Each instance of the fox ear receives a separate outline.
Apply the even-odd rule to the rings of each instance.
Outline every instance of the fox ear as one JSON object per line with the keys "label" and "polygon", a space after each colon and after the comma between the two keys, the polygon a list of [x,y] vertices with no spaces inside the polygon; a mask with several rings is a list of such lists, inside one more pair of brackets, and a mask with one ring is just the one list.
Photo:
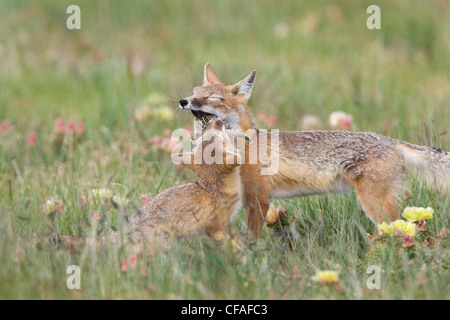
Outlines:
{"label": "fox ear", "polygon": [[219,79],[213,71],[209,63],[207,63],[204,68],[204,74],[203,85],[217,84],[221,84],[220,80]]}
{"label": "fox ear", "polygon": [[256,75],[256,70],[254,70],[236,84],[232,86],[231,91],[235,94],[240,94],[244,96],[249,101],[255,81]]}

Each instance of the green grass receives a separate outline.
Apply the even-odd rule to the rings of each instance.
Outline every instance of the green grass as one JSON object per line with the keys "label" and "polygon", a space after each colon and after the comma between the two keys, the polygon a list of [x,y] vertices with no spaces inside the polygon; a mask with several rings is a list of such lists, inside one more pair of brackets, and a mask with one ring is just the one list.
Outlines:
{"label": "green grass", "polygon": [[[274,201],[283,204],[291,215],[291,223],[280,233],[267,228],[257,247],[247,253],[247,264],[239,264],[231,252],[220,250],[207,239],[180,242],[167,254],[139,261],[138,268],[120,272],[120,262],[127,252],[71,255],[48,247],[48,237],[55,232],[86,235],[92,233],[91,211],[97,210],[106,217],[100,224],[99,233],[106,233],[119,215],[87,200],[93,188],[107,187],[130,200],[123,214],[130,215],[140,204],[139,195],[158,191],[194,178],[191,174],[176,171],[167,154],[150,148],[146,138],[193,123],[189,113],[176,112],[173,120],[166,122],[155,120],[142,124],[133,121],[134,111],[151,92],[159,92],[168,97],[170,107],[175,111],[180,98],[190,95],[192,87],[201,84],[203,65],[209,61],[223,82],[235,82],[252,70],[257,68],[258,74],[250,105],[254,111],[264,110],[277,117],[277,129],[296,130],[301,116],[311,114],[321,117],[325,129],[329,113],[340,110],[354,115],[354,130],[377,132],[413,143],[450,149],[447,130],[450,126],[450,61],[449,57],[450,5],[444,1],[376,1],[381,8],[382,30],[367,30],[365,9],[373,3],[369,1],[302,1],[171,1],[120,1],[77,1],[82,13],[82,30],[71,31],[66,28],[66,8],[72,1],[1,1],[0,9],[0,119],[11,122],[11,131],[0,139],[0,298],[77,299],[131,298],[142,299],[274,299],[450,299],[449,247],[442,243],[409,259],[392,245],[382,263],[382,290],[367,290],[365,268],[369,262],[365,254],[370,245],[367,235],[376,233],[376,228],[361,212],[355,193]],[[436,213],[427,226],[433,235],[450,226],[448,195],[443,197],[428,189],[415,179],[411,179],[411,196],[403,205],[432,206]],[[66,140],[61,149],[52,144],[54,120],[58,117],[87,124],[83,141]],[[310,280],[318,268],[340,270],[340,285],[318,286]],[[148,69],[140,76],[130,75],[126,58],[131,51],[148,59]],[[66,269],[71,263],[82,267],[82,290],[68,290]],[[64,202],[65,210],[47,218],[41,202],[55,196]],[[27,134],[37,133],[37,146],[27,147]],[[244,226],[242,210],[234,223],[237,232]]]}

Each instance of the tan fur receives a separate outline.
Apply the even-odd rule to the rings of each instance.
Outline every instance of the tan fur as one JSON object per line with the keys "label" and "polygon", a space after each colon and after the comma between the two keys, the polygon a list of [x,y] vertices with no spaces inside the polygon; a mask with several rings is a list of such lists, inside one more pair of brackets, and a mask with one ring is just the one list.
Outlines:
{"label": "tan fur", "polygon": [[[247,155],[245,163],[241,165],[241,176],[244,187],[244,204],[246,208],[246,218],[247,224],[257,238],[260,234],[269,205],[268,197],[281,198],[339,192],[346,192],[355,188],[360,199],[365,213],[375,222],[394,220],[400,216],[396,201],[406,182],[406,170],[422,172],[426,182],[431,186],[444,193],[450,190],[450,156],[446,151],[413,145],[377,134],[365,132],[319,131],[302,131],[300,132],[280,132],[278,149],[279,155],[279,171],[270,177],[259,174],[262,167],[260,160],[257,164],[248,164],[248,142],[246,147]],[[253,122],[251,113],[247,106],[254,83],[256,72],[252,72],[234,85],[223,85],[207,63],[205,69],[203,86],[195,88],[192,96],[185,98],[187,105],[180,104],[180,108],[191,111],[198,120],[214,115],[225,121],[230,129],[239,130],[258,129]]]}
{"label": "tan fur", "polygon": [[[107,237],[98,240],[100,246],[108,244],[115,246],[125,245],[132,248],[136,252],[144,252],[152,253],[156,250],[166,250],[170,245],[171,240],[175,237],[188,238],[197,237],[205,234],[222,243],[229,238],[226,231],[231,217],[239,208],[241,204],[241,187],[237,151],[222,128],[223,122],[217,119],[210,122],[208,129],[202,138],[209,134],[208,139],[196,140],[197,145],[192,154],[182,154],[183,160],[189,160],[193,164],[181,164],[188,167],[196,173],[197,181],[169,188],[160,193],[131,217],[129,222],[122,232],[115,232]],[[202,153],[205,148],[214,143],[215,151],[223,154],[223,164],[194,164],[194,154]],[[75,251],[83,247],[87,243],[86,239],[69,236],[59,236],[59,240],[69,251]]]}

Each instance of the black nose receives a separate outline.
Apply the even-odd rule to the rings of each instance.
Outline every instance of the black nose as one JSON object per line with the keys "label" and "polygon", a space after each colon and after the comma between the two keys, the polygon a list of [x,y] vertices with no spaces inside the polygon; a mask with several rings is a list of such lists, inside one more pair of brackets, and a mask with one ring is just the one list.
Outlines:
{"label": "black nose", "polygon": [[181,107],[186,107],[184,106],[188,105],[188,101],[185,99],[183,99],[179,101],[179,103]]}

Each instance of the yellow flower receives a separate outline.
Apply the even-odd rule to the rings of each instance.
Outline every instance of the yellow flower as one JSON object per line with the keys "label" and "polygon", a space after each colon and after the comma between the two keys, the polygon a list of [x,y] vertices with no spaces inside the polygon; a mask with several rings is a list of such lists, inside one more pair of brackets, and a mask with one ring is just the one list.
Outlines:
{"label": "yellow flower", "polygon": [[94,200],[97,202],[109,201],[113,197],[113,193],[111,190],[104,188],[100,188],[98,189],[92,189],[92,192],[94,196]]}
{"label": "yellow flower", "polygon": [[153,92],[148,95],[146,100],[148,105],[153,107],[156,106],[168,105],[169,103],[168,98],[164,95],[161,93],[157,92]]}
{"label": "yellow flower", "polygon": [[112,199],[113,201],[114,202],[120,205],[124,206],[128,205],[129,201],[128,199],[124,197],[114,195]]}
{"label": "yellow flower", "polygon": [[428,220],[431,219],[434,213],[434,210],[430,207],[425,208],[421,207],[406,207],[403,212],[402,217],[411,221],[418,221],[423,218],[424,220]]}
{"label": "yellow flower", "polygon": [[386,234],[388,235],[392,235],[394,234],[394,230],[396,229],[403,234],[408,234],[412,237],[416,236],[415,235],[416,230],[416,226],[413,222],[401,220],[397,220],[389,224],[385,222],[384,222],[378,225],[378,229],[382,231]]}
{"label": "yellow flower", "polygon": [[393,224],[389,224],[385,222],[382,223],[378,225],[378,229],[382,231],[386,234],[388,235],[392,235],[394,230],[394,228]]}
{"label": "yellow flower", "polygon": [[149,120],[152,116],[152,110],[147,106],[144,106],[137,108],[134,113],[134,116],[137,122],[144,122]]}
{"label": "yellow flower", "polygon": [[338,281],[338,277],[339,273],[338,271],[328,270],[324,270],[322,271],[317,271],[315,275],[312,278],[312,280],[320,284],[330,284],[334,283]]}
{"label": "yellow flower", "polygon": [[415,236],[416,226],[414,223],[407,221],[402,220],[398,220],[392,223],[395,229],[399,230],[402,234],[408,234],[412,237],[414,237]]}
{"label": "yellow flower", "polygon": [[49,198],[49,199],[44,200],[42,207],[47,214],[56,213],[54,212],[61,211],[61,213],[64,209],[64,205],[63,202],[57,199],[53,198]]}
{"label": "yellow flower", "polygon": [[155,118],[161,121],[166,122],[171,121],[174,115],[174,113],[172,109],[167,106],[162,106],[155,110],[154,113]]}

